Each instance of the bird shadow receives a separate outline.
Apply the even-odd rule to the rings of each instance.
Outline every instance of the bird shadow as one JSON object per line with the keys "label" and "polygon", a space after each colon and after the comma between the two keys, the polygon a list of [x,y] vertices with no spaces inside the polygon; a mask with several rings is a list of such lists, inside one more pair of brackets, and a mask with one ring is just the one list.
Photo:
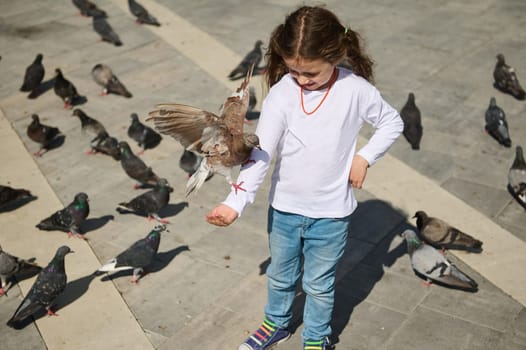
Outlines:
{"label": "bird shadow", "polygon": [[53,88],[55,83],[55,79],[54,77],[42,82],[39,86],[28,95],[27,98],[31,99],[35,99],[42,95]]}
{"label": "bird shadow", "polygon": [[164,207],[159,211],[159,215],[163,218],[165,218],[172,217],[177,215],[183,210],[188,207],[189,207],[189,203],[186,201],[175,204],[169,204]]}
{"label": "bird shadow", "polygon": [[39,197],[32,195],[31,196],[20,199],[9,203],[0,208],[0,213],[9,212],[13,211],[35,200]]}
{"label": "bird shadow", "polygon": [[516,86],[515,88],[510,90],[508,89],[503,88],[499,87],[495,81],[493,85],[495,89],[505,94],[511,95],[512,96],[516,99],[520,101],[522,101],[526,99],[526,95],[523,89]]}
{"label": "bird shadow", "polygon": [[[507,189],[510,194],[519,205],[526,210],[526,203],[521,200],[520,198],[515,192],[510,184],[508,184],[507,187]],[[522,191],[522,188],[521,189]]]}
{"label": "bird shadow", "polygon": [[72,108],[75,106],[83,105],[83,104],[87,103],[88,100],[86,96],[83,96],[79,95],[73,100],[71,104]]}
{"label": "bird shadow", "polygon": [[[144,274],[155,273],[160,271],[170,264],[170,263],[176,256],[185,251],[189,251],[190,249],[187,245],[183,245],[165,252],[158,252],[155,258],[150,265],[144,268],[143,278]],[[100,279],[102,282],[110,281],[116,278],[133,275],[133,268],[128,270],[124,270],[118,271],[114,273],[108,274]]]}
{"label": "bird shadow", "polygon": [[114,215],[106,215],[96,218],[91,218],[87,219],[83,222],[81,227],[83,234],[87,233],[91,231],[94,231],[102,227],[107,224],[110,220],[114,220]]}
{"label": "bird shadow", "polygon": [[[331,343],[336,344],[339,340],[339,336],[348,325],[355,307],[364,301],[384,275],[384,267],[389,267],[408,252],[404,241],[391,249],[393,240],[406,228],[413,227],[406,220],[407,214],[398,209],[392,207],[389,203],[375,199],[362,201],[351,216],[349,233],[344,254],[340,260],[336,273],[335,294],[333,314],[331,325],[332,330]],[[289,328],[291,332],[295,333],[302,323],[306,295],[301,286],[301,281],[297,287],[297,293],[292,307],[293,315]]]}
{"label": "bird shadow", "polygon": [[[12,283],[11,287],[8,289],[11,289],[14,285],[19,283],[24,280],[27,279],[31,278],[38,274],[42,270],[42,266],[35,265],[33,264],[36,259],[37,258],[31,258],[29,259],[24,259],[31,265],[26,265],[18,272],[13,276],[10,279]],[[8,295],[8,291],[6,291],[6,295]]]}

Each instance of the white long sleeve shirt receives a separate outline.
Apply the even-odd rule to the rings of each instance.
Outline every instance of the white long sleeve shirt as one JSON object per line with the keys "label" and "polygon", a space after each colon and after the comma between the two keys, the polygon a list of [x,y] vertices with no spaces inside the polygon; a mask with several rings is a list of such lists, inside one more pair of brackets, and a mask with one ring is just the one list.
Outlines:
{"label": "white long sleeve shirt", "polygon": [[[403,123],[397,111],[385,102],[376,88],[364,79],[343,68],[339,68],[338,76],[325,100],[316,112],[310,115],[304,113],[301,106],[300,87],[288,73],[271,88],[263,103],[256,133],[259,137],[262,150],[254,149],[251,156],[255,163],[250,163],[242,168],[237,181],[246,191],[231,192],[223,203],[234,209],[241,215],[246,205],[254,201],[257,189],[264,179],[273,157],[276,153],[277,158],[272,176],[269,203],[277,210],[298,214],[314,218],[339,218],[351,214],[357,205],[349,180],[351,164],[356,151],[357,138],[364,121],[370,123],[376,130],[365,146],[358,151],[359,155],[366,159],[371,167],[386,152],[403,130]],[[305,111],[313,111],[320,102],[327,90],[313,91],[303,90]]]}

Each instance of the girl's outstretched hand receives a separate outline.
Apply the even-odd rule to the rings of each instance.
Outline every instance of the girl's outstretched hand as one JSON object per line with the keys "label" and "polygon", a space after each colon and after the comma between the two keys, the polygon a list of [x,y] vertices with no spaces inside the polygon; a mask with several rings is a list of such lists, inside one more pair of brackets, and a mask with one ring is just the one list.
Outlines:
{"label": "girl's outstretched hand", "polygon": [[211,224],[218,226],[228,226],[238,218],[238,214],[235,210],[224,204],[220,204],[210,211],[206,216],[206,221]]}
{"label": "girl's outstretched hand", "polygon": [[366,159],[359,155],[355,155],[353,159],[349,176],[349,181],[352,187],[360,189],[364,183],[367,173],[367,169],[369,165]]}

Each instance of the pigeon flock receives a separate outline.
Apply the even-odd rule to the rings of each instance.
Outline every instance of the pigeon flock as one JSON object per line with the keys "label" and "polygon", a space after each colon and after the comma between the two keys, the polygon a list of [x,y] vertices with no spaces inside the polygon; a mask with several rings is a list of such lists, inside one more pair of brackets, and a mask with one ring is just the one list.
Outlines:
{"label": "pigeon flock", "polygon": [[[171,136],[185,148],[177,165],[187,173],[186,196],[200,189],[213,174],[221,174],[235,191],[244,191],[241,183],[234,183],[232,172],[235,167],[250,166],[252,149],[260,147],[257,135],[244,131],[244,124],[248,123],[247,114],[253,111],[257,102],[254,89],[250,84],[253,75],[264,73],[266,68],[260,65],[263,59],[262,40],[257,40],[252,48],[226,78],[240,81],[239,87],[226,99],[218,115],[199,108],[179,103],[157,104],[145,120],[153,123],[153,128],[141,122],[137,113],[131,113],[129,126],[123,126],[129,139],[136,143],[141,150],[135,154],[127,141],[111,136],[102,123],[76,106],[83,98],[71,80],[67,79],[60,68],[54,69],[53,90],[67,109],[72,109],[71,116],[79,118],[81,131],[90,135],[88,154],[103,154],[120,163],[124,173],[135,182],[133,189],[148,189],[143,193],[130,195],[127,202],[115,203],[115,210],[122,215],[130,213],[143,216],[158,223],[143,238],[134,242],[125,250],[102,265],[93,275],[129,270],[132,275],[131,282],[137,284],[154,261],[159,248],[162,232],[168,232],[166,225],[170,223],[160,212],[169,204],[173,189],[166,178],[159,175],[139,156],[156,148],[163,140],[161,134]],[[454,249],[481,254],[483,242],[440,219],[419,210],[415,214],[417,230],[406,230],[401,235],[406,241],[408,254],[415,273],[427,282],[471,292],[477,292],[478,283],[459,269],[446,256],[446,250]],[[54,302],[67,286],[65,256],[74,252],[66,245],[57,248],[55,255],[46,267],[42,268],[31,259],[21,259],[0,249],[0,297],[6,297],[13,283],[24,269],[38,275],[33,285],[7,323],[10,327],[21,328],[30,317],[37,318],[44,314],[55,315]],[[90,213],[89,196],[80,190],[68,205],[40,219],[36,226],[40,230],[65,232],[70,237],[74,236],[86,240],[83,226]],[[66,136],[58,127],[41,123],[39,114],[33,113],[26,131],[28,138],[38,145],[34,155],[41,158],[48,151],[60,147]],[[107,13],[89,0],[71,0],[82,16],[91,17],[93,29],[102,40],[116,46],[125,45],[112,27]],[[407,102],[399,111],[404,123],[403,135],[413,150],[418,151],[423,136],[422,115],[415,101],[415,92],[409,92]],[[497,104],[495,97],[491,97],[485,116],[485,131],[505,148],[512,145],[505,113]],[[516,72],[505,61],[504,55],[499,53],[493,74],[495,88],[520,100],[525,100],[525,93],[519,83]],[[526,210],[526,163],[521,146],[517,145],[515,158],[508,172],[508,191]],[[101,95],[114,94],[128,99],[134,96],[106,64],[96,63],[89,73],[94,81],[102,88]],[[28,98],[36,98],[41,92],[45,70],[42,53],[38,53],[25,72],[20,91],[29,93]],[[29,190],[0,185],[0,215],[4,209],[36,199]],[[128,0],[129,9],[139,25],[161,26],[160,22],[136,0]]]}

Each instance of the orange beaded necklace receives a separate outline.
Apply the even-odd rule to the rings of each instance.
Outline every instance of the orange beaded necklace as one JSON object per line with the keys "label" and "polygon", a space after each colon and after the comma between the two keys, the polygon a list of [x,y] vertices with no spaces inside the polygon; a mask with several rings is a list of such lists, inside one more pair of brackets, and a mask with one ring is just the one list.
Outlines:
{"label": "orange beaded necklace", "polygon": [[301,106],[304,113],[308,115],[311,115],[317,111],[321,106],[327,97],[330,91],[332,86],[334,83],[336,79],[337,70],[335,66],[332,76],[329,81],[329,85],[326,91],[318,105],[311,111],[309,113],[305,108],[304,103],[303,88],[304,87],[300,86],[300,94]]}

